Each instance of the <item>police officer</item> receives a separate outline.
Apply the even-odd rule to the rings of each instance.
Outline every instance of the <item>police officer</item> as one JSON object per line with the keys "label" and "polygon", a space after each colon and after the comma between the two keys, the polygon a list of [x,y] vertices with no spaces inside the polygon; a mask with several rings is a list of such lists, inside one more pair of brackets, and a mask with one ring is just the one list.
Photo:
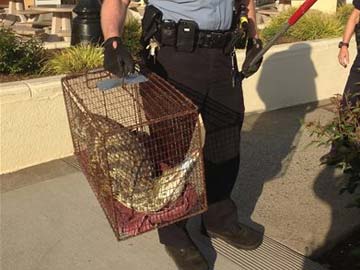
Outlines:
{"label": "police officer", "polygon": [[[354,62],[350,70],[349,76],[345,86],[344,93],[344,102],[351,102],[354,106],[359,99],[360,101],[360,34],[360,0],[353,0],[353,4],[354,8],[348,20],[343,36],[343,40],[339,44],[339,49],[338,60],[341,65],[345,68],[349,65],[349,43],[353,34],[355,33],[356,42],[357,46],[357,54]],[[329,153],[320,158],[321,163],[330,165],[334,165],[340,161],[342,157],[338,155],[336,147],[333,145]]]}
{"label": "police officer", "polygon": [[[237,209],[230,197],[238,172],[240,159],[240,132],[244,117],[244,106],[241,79],[237,70],[234,46],[243,46],[246,29],[246,59],[242,67],[242,77],[249,77],[259,69],[261,61],[252,66],[248,65],[262,46],[257,34],[254,0],[209,0],[205,1],[193,0],[149,0],[142,23],[144,47],[155,46],[151,51],[144,54],[144,60],[150,69],[166,79],[196,104],[202,116],[206,131],[206,139],[204,149],[205,175],[209,209],[202,217],[202,232],[212,237],[218,237],[240,249],[255,249],[261,244],[262,235],[245,226],[238,223]],[[121,36],[129,0],[104,0],[101,12],[102,27],[105,40],[104,68],[120,77],[134,71],[134,61],[124,46]],[[159,229],[159,237],[167,252],[173,259],[179,269],[197,270],[208,269],[207,263],[189,236],[186,227],[187,220]],[[240,16],[248,15],[248,21],[239,26]]]}
{"label": "police officer", "polygon": [[[338,57],[339,62],[342,66],[346,68],[349,63],[349,53],[348,49],[350,40],[355,31],[356,42],[357,44],[357,55],[353,64],[350,70],[350,72],[344,91],[344,95],[353,95],[360,92],[360,88],[359,84],[360,80],[360,46],[360,26],[359,22],[360,14],[360,0],[353,0],[354,9],[351,14],[348,20],[343,36],[343,40],[339,44],[339,49],[340,49]],[[352,100],[356,100],[355,96]]]}

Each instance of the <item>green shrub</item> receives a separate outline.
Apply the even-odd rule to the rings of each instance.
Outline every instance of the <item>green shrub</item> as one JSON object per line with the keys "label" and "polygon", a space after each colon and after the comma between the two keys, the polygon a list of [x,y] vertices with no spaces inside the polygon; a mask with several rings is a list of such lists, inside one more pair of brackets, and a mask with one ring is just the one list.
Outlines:
{"label": "green shrub", "polygon": [[326,145],[335,147],[336,161],[336,165],[342,168],[343,172],[346,176],[344,185],[340,192],[349,192],[350,194],[354,194],[355,198],[354,204],[350,205],[351,206],[360,207],[360,99],[355,105],[348,102],[343,103],[341,95],[332,98],[332,103],[335,107],[334,114],[334,118],[329,122],[324,125],[319,122],[311,122],[306,124],[306,126],[311,132],[311,136],[315,136],[318,138],[313,141],[321,145]]}
{"label": "green shrub", "polygon": [[124,27],[123,37],[124,43],[131,53],[135,58],[137,57],[142,48],[141,43],[140,45],[141,29],[141,24],[136,20],[130,20]]}
{"label": "green shrub", "polygon": [[354,9],[354,6],[350,4],[345,4],[347,5],[342,5],[337,8],[337,10],[336,15],[338,19],[343,26],[345,26],[350,15]]}
{"label": "green shrub", "polygon": [[[85,72],[85,71],[100,67],[103,65],[103,47],[84,43],[68,48],[62,50],[53,54],[43,67],[42,72],[46,74],[61,74]],[[135,20],[132,20],[127,23],[124,28],[123,39],[125,44],[133,56],[137,56],[141,49],[140,39],[141,33],[141,24]]]}
{"label": "green shrub", "polygon": [[43,67],[42,72],[48,74],[59,74],[76,73],[83,72],[99,67],[103,66],[103,49],[102,47],[90,44],[81,44],[64,49],[53,54]]}
{"label": "green shrub", "polygon": [[[311,10],[300,19],[295,25],[290,28],[284,36],[284,39],[287,39],[295,41],[301,41],[318,39],[325,38],[331,38],[341,36],[343,30],[343,26],[337,16],[320,12],[321,11]],[[296,9],[293,8],[281,13],[276,17],[274,17],[268,26],[263,29],[261,36],[265,42],[269,41],[276,33],[280,31],[282,26],[289,18],[293,14]]]}
{"label": "green shrub", "polygon": [[44,60],[45,55],[45,51],[42,45],[42,43],[34,38],[29,39],[25,41],[16,36],[14,32],[8,28],[0,27],[0,73],[9,74],[35,74],[39,73]]}
{"label": "green shrub", "polygon": [[[275,17],[271,19],[270,23],[260,32],[261,38],[266,42],[270,40],[277,33],[281,30],[284,24],[295,10],[294,8],[290,8],[290,9],[280,13]],[[288,36],[288,33],[284,34]]]}

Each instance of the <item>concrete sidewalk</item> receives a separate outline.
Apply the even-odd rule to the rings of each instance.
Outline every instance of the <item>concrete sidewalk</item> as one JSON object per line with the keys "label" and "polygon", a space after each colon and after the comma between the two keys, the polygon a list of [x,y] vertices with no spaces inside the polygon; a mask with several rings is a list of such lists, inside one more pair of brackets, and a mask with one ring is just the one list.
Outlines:
{"label": "concrete sidewalk", "polygon": [[[299,254],[310,254],[319,251],[360,224],[359,210],[344,208],[345,204],[351,200],[351,196],[339,195],[335,180],[341,177],[339,172],[319,166],[318,158],[328,150],[314,146],[306,147],[310,140],[307,132],[301,129],[300,119],[312,120],[329,118],[330,114],[326,107],[319,107],[315,103],[271,112],[247,116],[243,134],[241,171],[233,196],[239,207],[239,213],[242,221],[260,229],[265,228],[264,245],[254,252],[239,252],[220,242],[213,242],[216,252],[203,249],[213,261],[217,255],[214,269],[219,270],[265,270],[269,269],[284,270],[321,270],[321,266],[313,263]],[[131,269],[164,270],[176,269],[174,265],[158,242],[155,231],[118,243],[85,178],[79,170],[63,160],[58,160],[9,174],[1,176],[1,240],[2,250],[1,261],[3,270],[73,270]]]}
{"label": "concrete sidewalk", "polygon": [[[40,270],[45,269],[58,270],[85,269],[89,270],[112,269],[146,269],[150,270],[175,269],[173,262],[166,254],[162,246],[158,244],[157,235],[155,231],[121,242],[117,241],[83,174],[62,161],[55,161],[3,177],[2,182],[2,211],[1,216],[2,270]],[[218,254],[216,262],[216,269],[223,270],[232,270],[239,269],[236,264]]]}
{"label": "concrete sidewalk", "polygon": [[345,207],[355,198],[348,194],[339,195],[343,178],[342,172],[334,168],[320,165],[320,157],[329,151],[329,147],[318,147],[310,143],[317,138],[311,138],[308,131],[304,129],[302,122],[316,121],[327,122],[333,117],[329,100],[324,102],[307,104],[255,115],[246,118],[242,134],[242,154],[240,174],[233,196],[238,206],[240,218],[243,222],[251,224],[258,228],[265,227],[265,234],[271,238],[278,241],[303,255],[316,255],[333,245],[335,241],[344,236],[360,225],[360,209],[350,209]]}

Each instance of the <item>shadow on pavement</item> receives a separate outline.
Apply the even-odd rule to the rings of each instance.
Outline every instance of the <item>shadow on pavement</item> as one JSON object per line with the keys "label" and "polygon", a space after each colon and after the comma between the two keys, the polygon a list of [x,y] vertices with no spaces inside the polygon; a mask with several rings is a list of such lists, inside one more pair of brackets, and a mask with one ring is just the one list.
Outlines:
{"label": "shadow on pavement", "polygon": [[317,196],[328,205],[331,210],[331,225],[327,233],[325,243],[320,247],[312,252],[311,255],[315,260],[326,251],[334,247],[338,241],[342,241],[341,237],[350,235],[355,229],[359,228],[360,222],[360,210],[356,208],[346,208],[354,200],[354,196],[350,195],[347,193],[339,194],[344,178],[344,176],[340,170],[332,166],[324,167],[320,173],[314,183],[314,191]]}
{"label": "shadow on pavement", "polygon": [[[260,231],[264,231],[263,225],[255,223],[251,218],[258,200],[260,197],[265,183],[269,181],[273,181],[280,178],[287,171],[287,167],[291,162],[293,154],[301,134],[301,121],[306,114],[316,109],[317,102],[308,104],[249,116],[245,117],[245,122],[242,132],[241,155],[241,163],[238,181],[233,193],[233,197],[238,206],[240,221],[251,226]],[[294,50],[298,45],[306,49],[306,55],[308,56],[299,63],[294,63],[291,59],[287,59],[283,66],[275,70],[273,64],[276,58],[289,57],[288,52],[282,52],[276,53],[271,56],[263,63],[262,72],[256,89],[261,99],[267,108],[273,108],[273,103],[275,99],[289,100],[297,96],[301,96],[308,100],[317,100],[316,92],[315,79],[317,75],[315,68],[310,57],[311,51],[311,47],[305,44],[298,44],[291,46]],[[293,90],[293,85],[298,85],[302,85],[303,92],[299,93]],[[268,92],[272,88],[279,89],[275,92]],[[246,89],[243,91],[253,91],[253,89]]]}
{"label": "shadow on pavement", "polygon": [[[255,223],[251,218],[265,183],[278,179],[286,173],[288,166],[291,162],[301,134],[302,121],[307,113],[311,112],[317,108],[317,101],[313,103],[265,113],[246,116],[241,134],[242,138],[241,147],[241,162],[237,183],[233,191],[233,198],[238,207],[240,222],[244,223],[263,233],[265,229],[263,225]],[[280,103],[275,99],[289,100],[290,104],[292,99],[299,100],[299,96],[306,100],[317,100],[315,81],[317,74],[310,57],[311,47],[305,44],[295,44],[292,49],[301,46],[303,52],[305,47],[306,59],[302,59],[301,63],[293,63],[293,59],[286,59],[290,55],[286,52],[279,52],[269,57],[263,64],[257,88],[258,94],[268,109],[274,108],[275,100],[278,105]],[[202,250],[210,262],[214,263],[216,259],[216,252],[209,241],[200,235],[201,240],[196,243],[202,246]],[[286,58],[285,64],[275,71],[274,63],[279,58]],[[303,91],[297,93],[292,85],[302,85]],[[269,92],[268,88],[279,89],[275,92]],[[253,91],[253,89],[244,89],[244,91]]]}

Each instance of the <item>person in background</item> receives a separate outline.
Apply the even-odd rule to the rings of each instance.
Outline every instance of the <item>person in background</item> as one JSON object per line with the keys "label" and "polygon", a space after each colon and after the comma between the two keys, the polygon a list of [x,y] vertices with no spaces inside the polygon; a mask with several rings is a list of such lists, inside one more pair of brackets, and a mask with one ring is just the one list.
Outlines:
{"label": "person in background", "polygon": [[[339,49],[338,60],[340,64],[345,68],[347,68],[349,64],[349,51],[350,41],[354,33],[355,33],[356,42],[357,46],[357,54],[351,68],[344,90],[343,98],[343,102],[349,102],[354,105],[360,98],[360,0],[353,0],[353,4],[354,8],[347,22],[344,32],[342,41],[339,44]],[[333,165],[337,164],[341,159],[341,157],[337,152],[335,145],[332,145],[330,152],[321,157],[320,160],[321,164]]]}

